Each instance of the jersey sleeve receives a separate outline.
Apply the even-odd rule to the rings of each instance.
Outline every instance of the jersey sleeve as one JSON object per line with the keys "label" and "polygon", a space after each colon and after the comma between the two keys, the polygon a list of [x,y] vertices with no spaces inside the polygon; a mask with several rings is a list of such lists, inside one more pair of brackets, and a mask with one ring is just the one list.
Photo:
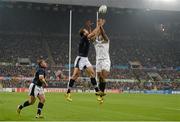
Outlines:
{"label": "jersey sleeve", "polygon": [[88,36],[83,35],[82,38],[84,40],[89,41],[87,37]]}
{"label": "jersey sleeve", "polygon": [[42,69],[39,69],[38,72],[39,75],[44,75],[45,73],[46,72]]}

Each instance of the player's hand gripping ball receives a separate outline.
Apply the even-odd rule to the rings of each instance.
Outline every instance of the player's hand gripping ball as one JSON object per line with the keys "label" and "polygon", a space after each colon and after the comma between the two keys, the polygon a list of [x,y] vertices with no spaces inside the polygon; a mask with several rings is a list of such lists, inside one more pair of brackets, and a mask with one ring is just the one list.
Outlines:
{"label": "player's hand gripping ball", "polygon": [[107,12],[107,6],[105,5],[101,5],[99,8],[98,12],[101,14],[106,14]]}

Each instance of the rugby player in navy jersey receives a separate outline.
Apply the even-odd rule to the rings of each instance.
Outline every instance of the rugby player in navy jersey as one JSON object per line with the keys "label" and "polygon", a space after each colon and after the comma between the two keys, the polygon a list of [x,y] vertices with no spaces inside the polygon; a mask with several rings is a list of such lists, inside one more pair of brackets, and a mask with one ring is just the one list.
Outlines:
{"label": "rugby player in navy jersey", "polygon": [[26,107],[34,104],[36,100],[36,96],[39,100],[39,101],[38,105],[36,118],[42,118],[41,112],[43,108],[45,101],[45,95],[43,89],[44,85],[46,88],[48,85],[45,79],[46,75],[46,72],[47,64],[45,60],[42,60],[38,61],[38,67],[33,80],[29,87],[29,99],[22,104],[18,106],[17,111],[18,114],[20,114],[21,110]]}
{"label": "rugby player in navy jersey", "polygon": [[86,71],[90,78],[92,84],[95,90],[97,96],[100,96],[101,94],[101,93],[98,87],[95,77],[95,72],[91,64],[88,59],[88,55],[90,46],[90,42],[93,41],[94,41],[95,37],[99,34],[100,30],[100,22],[98,25],[95,29],[91,31],[91,25],[92,25],[90,21],[88,21],[85,27],[80,29],[79,33],[80,35],[80,39],[78,51],[78,55],[75,60],[74,65],[74,69],[73,74],[68,84],[68,86],[66,96],[66,100],[68,101],[72,101],[71,92],[72,86],[73,88],[74,83],[80,75],[80,74],[82,70],[86,70]]}

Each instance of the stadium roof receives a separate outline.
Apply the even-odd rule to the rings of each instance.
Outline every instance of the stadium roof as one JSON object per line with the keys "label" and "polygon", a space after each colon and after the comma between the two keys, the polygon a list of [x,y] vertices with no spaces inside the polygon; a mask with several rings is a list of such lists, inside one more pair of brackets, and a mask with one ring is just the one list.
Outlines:
{"label": "stadium roof", "polygon": [[142,9],[159,10],[165,10],[176,11],[180,11],[180,0],[2,0],[5,1],[18,2],[16,1],[25,2],[29,2],[44,3],[57,4],[74,5],[92,6],[99,6],[103,4],[105,4],[110,7],[123,8],[129,8]]}

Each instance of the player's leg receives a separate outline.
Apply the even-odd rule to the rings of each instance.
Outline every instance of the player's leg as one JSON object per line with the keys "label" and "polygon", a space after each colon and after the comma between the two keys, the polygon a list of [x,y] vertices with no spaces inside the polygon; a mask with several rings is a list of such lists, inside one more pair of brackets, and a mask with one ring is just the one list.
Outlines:
{"label": "player's leg", "polygon": [[86,70],[90,78],[91,82],[91,83],[93,86],[96,92],[99,92],[100,91],[98,87],[97,82],[95,78],[95,74],[94,70],[92,66],[90,66],[86,68]]}
{"label": "player's leg", "polygon": [[99,84],[99,88],[102,92],[103,91],[102,88],[103,90],[102,85],[102,78],[103,80],[102,76],[102,72],[97,72],[99,82],[98,86]]}
{"label": "player's leg", "polygon": [[71,88],[72,88],[76,79],[80,76],[80,72],[79,68],[74,68],[73,74],[68,84],[68,88],[67,93],[70,93],[71,92]]}
{"label": "player's leg", "polygon": [[18,106],[17,111],[20,115],[20,113],[23,108],[28,106],[34,104],[36,100],[36,98],[35,94],[36,96],[35,92],[36,88],[35,90],[36,87],[32,82],[29,87],[29,100],[25,101],[23,104],[19,105]]}
{"label": "player's leg", "polygon": [[109,71],[103,70],[99,73],[99,87],[100,89],[104,94],[106,85],[106,80],[109,74]]}
{"label": "player's leg", "polygon": [[71,94],[70,95],[71,91],[71,90],[74,84],[75,80],[79,77],[80,73],[80,68],[79,67],[81,59],[81,57],[77,56],[74,63],[74,69],[73,74],[69,82],[68,81],[67,91],[66,96],[65,94],[66,100],[71,102],[72,101]]}
{"label": "player's leg", "polygon": [[100,60],[96,62],[96,70],[98,75],[99,83],[99,88],[101,92],[101,94],[99,98],[98,98],[101,104],[102,102],[103,104],[103,96],[107,95],[103,92],[105,92],[106,82],[106,80],[109,74],[110,68],[110,61],[108,60]]}
{"label": "player's leg", "polygon": [[37,96],[39,100],[37,111],[36,119],[37,118],[42,118],[43,116],[41,114],[45,101],[45,96],[43,92],[42,94],[40,94]]}
{"label": "player's leg", "polygon": [[85,68],[88,75],[90,77],[91,83],[93,86],[96,92],[96,95],[99,96],[101,94],[99,89],[97,83],[95,76],[95,72],[92,65],[91,64],[88,59],[89,58],[84,58],[86,59],[82,59],[84,60],[82,61],[84,65],[82,66]]}
{"label": "player's leg", "polygon": [[109,72],[105,70],[100,71],[102,72],[98,72],[99,86],[100,92],[101,90],[101,94],[98,98],[98,102],[99,100],[101,105],[104,101],[104,100],[103,96],[107,95],[105,94],[106,80],[105,80],[108,76]]}
{"label": "player's leg", "polygon": [[[106,83],[106,79],[108,78],[110,71],[110,64],[111,64],[110,60],[105,60],[103,61],[102,61],[100,65],[101,65],[101,69],[99,73],[98,72],[99,82],[99,86],[100,90],[104,93],[105,91]],[[104,95],[106,94],[102,94]]]}
{"label": "player's leg", "polygon": [[73,74],[68,84],[67,88],[68,88],[67,93],[68,95],[71,91],[72,86],[73,87],[75,80],[79,77],[80,73],[80,69],[79,66],[80,68],[81,57],[77,56],[74,63],[74,69]]}
{"label": "player's leg", "polygon": [[34,104],[36,100],[37,99],[33,96],[29,96],[29,100],[25,101],[23,104],[19,105],[18,104],[17,113],[20,114],[21,110],[26,107]]}
{"label": "player's leg", "polygon": [[[103,98],[104,94],[105,93],[101,91],[104,91],[102,89],[102,72],[98,70],[97,75],[98,75],[99,85],[98,83],[99,87],[99,88],[101,92],[101,94],[101,95],[97,97],[99,98],[97,98],[101,105],[104,101]],[[97,67],[96,66],[96,68],[97,68]]]}
{"label": "player's leg", "polygon": [[74,68],[73,74],[68,84],[68,89],[66,95],[66,100],[71,102],[72,101],[71,94],[70,95],[71,91],[71,90],[73,86],[75,81],[80,75],[80,69],[78,68]]}

